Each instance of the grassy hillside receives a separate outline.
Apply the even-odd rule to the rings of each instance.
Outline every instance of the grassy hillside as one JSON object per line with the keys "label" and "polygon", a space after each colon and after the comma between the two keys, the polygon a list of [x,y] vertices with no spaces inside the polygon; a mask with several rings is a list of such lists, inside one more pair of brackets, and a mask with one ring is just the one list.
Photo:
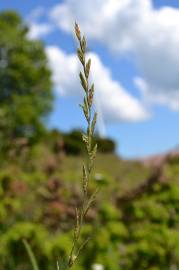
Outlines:
{"label": "grassy hillside", "polygon": [[[92,265],[96,263],[104,265],[104,269],[110,270],[123,269],[131,270],[138,269],[167,270],[174,266],[178,267],[179,249],[179,187],[179,169],[177,156],[168,157],[163,168],[161,179],[148,186],[143,193],[132,199],[120,201],[122,197],[139,187],[149,179],[154,169],[144,166],[141,162],[131,161],[124,161],[114,154],[104,154],[100,153],[97,158],[93,180],[100,188],[98,198],[89,212],[86,219],[86,224],[83,230],[83,237],[90,232],[92,238],[84,252],[79,265],[73,268],[77,270],[84,269],[92,269]],[[55,263],[56,259],[67,256],[72,238],[72,228],[74,224],[74,207],[80,203],[80,191],[79,182],[81,178],[81,172],[82,156],[69,156],[60,151],[54,151],[52,145],[46,142],[36,143],[33,147],[25,147],[14,149],[6,161],[1,158],[0,183],[0,194],[1,198],[0,207],[0,247],[0,253],[1,269],[14,270],[31,269],[23,244],[21,239],[26,238],[34,250],[41,269],[48,270],[55,269]],[[93,188],[92,184],[91,193]]]}

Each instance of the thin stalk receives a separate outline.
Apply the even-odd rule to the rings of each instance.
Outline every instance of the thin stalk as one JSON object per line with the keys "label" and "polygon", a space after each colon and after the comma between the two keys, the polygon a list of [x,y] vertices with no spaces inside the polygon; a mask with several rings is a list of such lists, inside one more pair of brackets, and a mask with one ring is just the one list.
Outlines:
{"label": "thin stalk", "polygon": [[77,23],[75,25],[75,34],[79,44],[79,48],[77,50],[77,54],[82,66],[82,70],[79,75],[82,88],[83,88],[84,92],[83,104],[80,105],[81,107],[87,123],[86,133],[82,134],[82,138],[84,142],[87,152],[87,157],[86,164],[83,164],[82,176],[82,190],[83,194],[82,201],[80,208],[76,210],[76,223],[74,231],[73,242],[68,262],[68,267],[71,268],[74,264],[82,250],[89,240],[88,237],[84,242],[80,244],[80,240],[81,232],[84,222],[85,217],[94,200],[96,195],[96,191],[89,197],[89,184],[94,161],[96,154],[97,149],[97,145],[93,143],[94,130],[96,125],[97,115],[96,113],[92,114],[92,110],[94,91],[94,84],[90,85],[89,79],[91,63],[91,59],[86,59],[86,51],[87,45],[85,36],[81,36],[81,32],[79,27]]}

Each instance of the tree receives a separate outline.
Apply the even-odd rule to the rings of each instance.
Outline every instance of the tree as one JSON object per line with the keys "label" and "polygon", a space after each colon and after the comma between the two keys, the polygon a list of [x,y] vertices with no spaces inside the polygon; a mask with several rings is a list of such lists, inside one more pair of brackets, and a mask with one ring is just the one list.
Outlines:
{"label": "tree", "polygon": [[53,97],[52,92],[51,73],[48,65],[43,43],[37,40],[30,40],[28,37],[28,27],[17,13],[13,11],[4,11],[0,13],[0,124],[1,136],[0,140],[7,138],[10,141],[15,138],[26,136],[29,137],[36,135],[44,127],[43,123],[45,118],[51,110]]}

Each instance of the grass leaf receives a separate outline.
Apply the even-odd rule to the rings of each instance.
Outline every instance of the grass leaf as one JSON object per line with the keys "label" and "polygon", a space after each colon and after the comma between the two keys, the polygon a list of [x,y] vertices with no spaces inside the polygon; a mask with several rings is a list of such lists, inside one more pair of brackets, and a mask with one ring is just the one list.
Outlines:
{"label": "grass leaf", "polygon": [[33,268],[33,270],[40,270],[38,265],[37,262],[37,261],[33,252],[30,246],[26,240],[24,239],[23,238],[23,243],[24,245],[30,260]]}

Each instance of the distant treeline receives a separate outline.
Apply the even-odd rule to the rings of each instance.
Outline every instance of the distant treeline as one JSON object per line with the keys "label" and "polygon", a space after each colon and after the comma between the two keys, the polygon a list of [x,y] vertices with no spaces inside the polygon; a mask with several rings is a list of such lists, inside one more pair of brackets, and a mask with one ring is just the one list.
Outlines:
{"label": "distant treeline", "polygon": [[[85,149],[84,150],[84,145],[81,138],[82,136],[81,134],[81,130],[75,129],[68,133],[64,133],[58,130],[55,129],[48,133],[48,138],[51,142],[53,145],[54,150],[57,151],[59,150],[59,147],[64,150],[65,153],[75,155],[79,155],[84,153]],[[114,153],[116,148],[115,142],[112,139],[108,138],[102,138],[97,135],[95,135],[94,139],[94,143],[98,143],[98,151],[104,153]]]}

